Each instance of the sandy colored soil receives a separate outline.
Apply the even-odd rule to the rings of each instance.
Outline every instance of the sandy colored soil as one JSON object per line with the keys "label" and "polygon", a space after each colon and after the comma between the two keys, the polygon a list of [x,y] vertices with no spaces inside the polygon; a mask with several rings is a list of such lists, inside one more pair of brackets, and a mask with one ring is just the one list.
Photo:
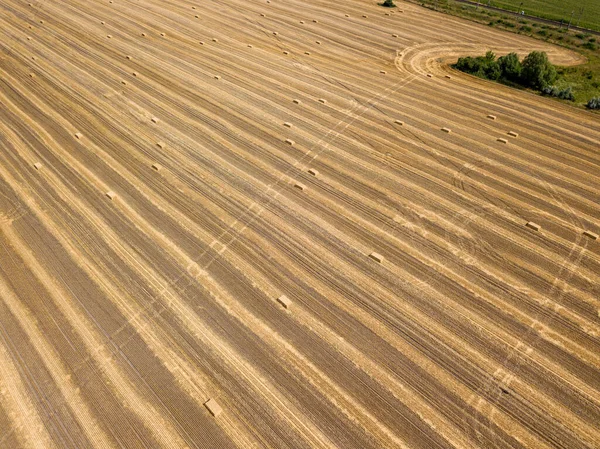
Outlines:
{"label": "sandy colored soil", "polygon": [[600,241],[592,238],[600,232],[600,121],[597,116],[533,95],[457,73],[446,64],[461,55],[546,50],[556,64],[577,64],[580,57],[555,46],[448,17],[402,2],[392,14],[368,1],[231,0],[198,2],[179,0],[0,0],[0,448],[502,448],[597,448],[600,437]]}

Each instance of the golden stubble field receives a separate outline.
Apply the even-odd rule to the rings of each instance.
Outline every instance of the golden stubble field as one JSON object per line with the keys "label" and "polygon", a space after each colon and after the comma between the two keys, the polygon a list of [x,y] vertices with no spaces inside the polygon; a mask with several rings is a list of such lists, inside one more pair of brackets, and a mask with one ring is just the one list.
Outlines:
{"label": "golden stubble field", "polygon": [[597,448],[600,437],[600,238],[600,122],[597,116],[539,97],[454,72],[446,64],[461,55],[546,50],[554,63],[576,64],[579,56],[544,43],[448,17],[402,2],[393,12],[366,1],[163,0],[0,0],[0,448],[466,448]]}

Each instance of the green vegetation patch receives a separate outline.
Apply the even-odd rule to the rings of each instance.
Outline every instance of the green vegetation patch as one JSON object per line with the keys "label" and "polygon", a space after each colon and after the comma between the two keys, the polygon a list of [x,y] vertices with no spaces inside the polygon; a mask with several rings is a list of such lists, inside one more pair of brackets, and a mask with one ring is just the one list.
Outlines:
{"label": "green vegetation patch", "polygon": [[[528,36],[574,50],[586,57],[587,63],[572,67],[556,67],[557,77],[553,85],[557,90],[552,92],[562,92],[571,87],[570,93],[575,97],[574,104],[579,107],[585,107],[591,99],[600,98],[600,37],[591,33],[569,30],[565,26],[561,27],[537,22],[523,17],[509,15],[468,4],[460,3],[453,0],[407,0],[428,8],[507,31]],[[482,0],[480,5],[486,5],[488,0]],[[572,24],[576,24],[577,15],[576,13]],[[583,0],[581,5],[587,5],[587,1]],[[489,0],[493,6],[495,0]],[[506,81],[499,80],[507,84],[512,84]],[[571,97],[564,92],[563,96]],[[521,2],[513,2],[518,6]],[[512,82],[515,87],[520,86]],[[600,9],[600,0],[597,1]],[[549,3],[556,0],[548,0]],[[584,15],[588,14],[586,9]],[[524,2],[524,6],[529,3]]]}
{"label": "green vegetation patch", "polygon": [[[525,14],[558,21],[563,20],[567,25],[571,19],[573,25],[578,25],[582,27],[600,31],[600,0],[495,0],[491,0],[489,5],[517,12],[524,11]],[[488,4],[488,0],[482,0],[482,4]]]}

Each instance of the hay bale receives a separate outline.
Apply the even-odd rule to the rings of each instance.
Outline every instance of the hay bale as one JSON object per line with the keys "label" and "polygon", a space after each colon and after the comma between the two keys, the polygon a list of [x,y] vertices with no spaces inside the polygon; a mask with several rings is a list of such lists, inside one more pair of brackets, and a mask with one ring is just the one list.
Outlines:
{"label": "hay bale", "polygon": [[36,60],[37,59],[36,56],[32,56],[31,58],[32,60]]}
{"label": "hay bale", "polygon": [[215,74],[214,79],[219,80],[222,78],[218,75],[216,75]]}
{"label": "hay bale", "polygon": [[128,60],[132,60],[132,57],[129,55],[127,55],[124,57]]}
{"label": "hay bale", "polygon": [[541,228],[541,226],[531,221],[526,223],[526,227],[527,227],[535,231],[539,231]]}
{"label": "hay bale", "polygon": [[451,133],[451,130],[449,128],[445,127],[440,129],[442,130],[442,131],[446,133]]}
{"label": "hay bale", "polygon": [[449,75],[445,75],[445,78],[450,79],[451,79],[451,76]]}
{"label": "hay bale", "polygon": [[156,171],[160,171],[161,167],[159,164],[155,163],[150,167]]}
{"label": "hay bale", "polygon": [[349,17],[349,15],[347,14],[345,14],[345,17]]}
{"label": "hay bale", "polygon": [[159,120],[157,117],[153,117],[152,116],[151,121],[156,124],[157,122],[158,124]]}
{"label": "hay bale", "polygon": [[146,37],[146,33],[142,32],[141,35],[142,37]]}
{"label": "hay bale", "polygon": [[39,21],[40,24],[44,24],[44,21],[42,20]]}
{"label": "hay bale", "polygon": [[302,103],[301,102],[299,99],[295,99],[294,98],[293,103],[298,104]]}
{"label": "hay bale", "polygon": [[105,22],[103,21],[99,22],[102,24],[100,25],[105,25]]}
{"label": "hay bale", "polygon": [[32,79],[35,75],[34,73],[29,73],[29,75]]}
{"label": "hay bale", "polygon": [[126,85],[127,85],[127,82],[125,80],[121,80],[121,84]]}
{"label": "hay bale", "polygon": [[218,39],[216,38],[212,38],[213,43],[214,42],[218,42]]}
{"label": "hay bale", "polygon": [[77,139],[81,139],[83,136],[81,132],[77,132],[74,134]]}
{"label": "hay bale", "polygon": [[199,15],[197,15],[193,16],[197,19],[199,19]]}
{"label": "hay bale", "polygon": [[583,235],[593,240],[598,240],[599,236],[599,235],[591,231],[587,230],[586,229],[583,233]]}
{"label": "hay bale", "polygon": [[507,139],[502,138],[498,138],[497,141],[501,143],[507,144],[508,140],[507,142]]}
{"label": "hay bale", "polygon": [[200,45],[204,45],[205,44],[204,41],[200,41],[199,43]]}
{"label": "hay bale", "polygon": [[285,142],[289,145],[294,145],[295,143],[294,141],[290,139],[286,139]]}
{"label": "hay bale", "polygon": [[138,73],[134,71],[133,73],[132,71],[132,75],[135,77],[139,76],[138,75]]}
{"label": "hay bale", "polygon": [[364,18],[368,18],[368,16],[366,15],[361,16]]}
{"label": "hay bale", "polygon": [[515,138],[518,137],[518,133],[517,133],[513,131],[509,131],[507,134],[510,136]]}
{"label": "hay bale", "polygon": [[398,35],[396,34],[392,34],[392,37],[397,38],[398,38]]}
{"label": "hay bale", "polygon": [[213,417],[218,417],[223,411],[222,407],[213,399],[212,398],[210,399],[204,403],[204,405]]}
{"label": "hay bale", "polygon": [[164,32],[162,32],[159,34],[163,37],[167,36],[166,35]]}
{"label": "hay bale", "polygon": [[308,168],[308,173],[314,176],[317,176],[319,172],[316,170],[312,168],[310,168],[309,170]]}
{"label": "hay bale", "polygon": [[290,53],[287,51],[283,51],[283,54],[287,55]]}
{"label": "hay bale", "polygon": [[313,19],[314,24],[315,23],[318,23],[318,20]]}
{"label": "hay bale", "polygon": [[285,309],[288,309],[289,308],[291,304],[291,300],[285,295],[282,295],[278,297],[277,300]]}
{"label": "hay bale", "polygon": [[427,73],[427,77],[431,78],[434,76],[430,73]]}
{"label": "hay bale", "polygon": [[260,16],[262,17],[266,17],[264,13],[263,15],[261,12]]}
{"label": "hay bale", "polygon": [[295,188],[300,190],[302,191],[306,190],[306,186],[304,184],[297,182],[294,185]]}
{"label": "hay bale", "polygon": [[306,55],[310,55],[311,53],[307,51],[305,51],[304,54]]}
{"label": "hay bale", "polygon": [[163,149],[167,146],[166,145],[164,142],[160,141],[156,144],[159,148]]}
{"label": "hay bale", "polygon": [[374,252],[373,252],[369,254],[369,258],[379,263],[382,263],[384,259],[384,257],[378,253]]}
{"label": "hay bale", "polygon": [[316,41],[317,46],[318,45],[321,45],[321,42],[320,41]]}
{"label": "hay bale", "polygon": [[487,114],[487,118],[492,120],[496,120],[497,117],[494,115],[490,115],[492,114],[488,115]]}
{"label": "hay bale", "polygon": [[282,124],[284,125],[283,126],[290,128],[292,127],[292,124],[288,122],[286,122]]}
{"label": "hay bale", "polygon": [[300,24],[304,24],[306,22],[302,21],[299,21]]}
{"label": "hay bale", "polygon": [[380,74],[386,74],[387,72],[383,70],[380,70]]}
{"label": "hay bale", "polygon": [[196,8],[196,6],[192,6],[192,9],[195,10]]}
{"label": "hay bale", "polygon": [[323,104],[326,104],[327,101],[325,99],[321,98],[317,100],[319,101],[319,102]]}
{"label": "hay bale", "polygon": [[39,162],[37,162],[33,164],[33,166],[36,170],[40,170],[42,168],[42,164]]}
{"label": "hay bale", "polygon": [[394,123],[400,125],[404,125],[404,122],[400,120],[396,119]]}
{"label": "hay bale", "polygon": [[248,48],[252,48],[254,47],[250,44],[248,44],[247,46]]}
{"label": "hay bale", "polygon": [[31,38],[32,37],[27,36],[27,40],[29,40],[30,42]]}
{"label": "hay bale", "polygon": [[105,195],[111,200],[112,200],[116,197],[116,193],[113,191],[107,191]]}
{"label": "hay bale", "polygon": [[278,34],[278,32],[272,32],[273,35],[277,36]]}

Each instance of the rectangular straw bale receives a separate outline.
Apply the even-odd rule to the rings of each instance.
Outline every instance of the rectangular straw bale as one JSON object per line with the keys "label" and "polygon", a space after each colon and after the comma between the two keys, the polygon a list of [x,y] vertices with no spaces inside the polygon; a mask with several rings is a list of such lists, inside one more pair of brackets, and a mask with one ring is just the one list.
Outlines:
{"label": "rectangular straw bale", "polygon": [[518,137],[518,133],[517,133],[513,131],[509,131],[507,134],[512,137],[516,137],[514,138]]}
{"label": "rectangular straw bale", "polygon": [[281,296],[277,298],[277,300],[283,307],[287,309],[289,308],[291,304],[291,300],[285,295],[281,295]]}
{"label": "rectangular straw bale", "polygon": [[508,140],[507,142],[507,139],[502,138],[498,138],[497,141],[502,143],[507,144]]}
{"label": "rectangular straw bale", "polygon": [[594,240],[597,240],[599,237],[599,235],[591,231],[587,230],[583,232],[583,235]]}
{"label": "rectangular straw bale", "polygon": [[531,222],[527,222],[526,225],[527,227],[533,230],[538,231],[540,230],[541,226],[535,223],[530,221]]}
{"label": "rectangular straw bale", "polygon": [[378,253],[374,252],[373,252],[369,254],[369,258],[379,263],[382,263],[384,259],[384,257]]}
{"label": "rectangular straw bale", "polygon": [[223,411],[222,407],[213,399],[212,398],[205,402],[204,404],[213,417],[218,417]]}

